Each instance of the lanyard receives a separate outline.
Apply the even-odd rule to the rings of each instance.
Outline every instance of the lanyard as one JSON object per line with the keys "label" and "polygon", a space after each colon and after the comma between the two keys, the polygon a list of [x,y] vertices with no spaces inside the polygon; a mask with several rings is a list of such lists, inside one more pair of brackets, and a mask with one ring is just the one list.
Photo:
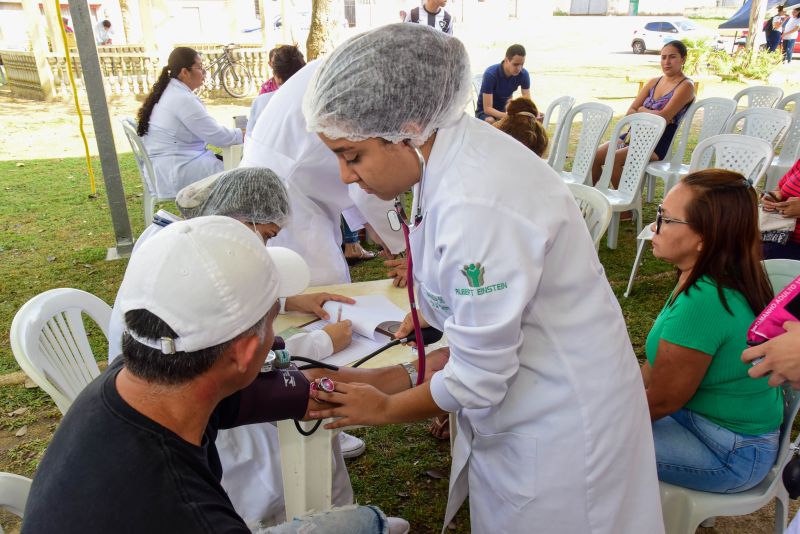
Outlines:
{"label": "lanyard", "polygon": [[[407,288],[411,315],[414,328],[418,358],[418,366],[417,387],[421,384],[425,376],[425,349],[419,317],[414,292],[413,261],[409,235],[409,224],[400,197],[396,197],[394,206],[394,210],[390,210],[387,215],[390,223],[390,227],[394,230],[402,229],[406,247],[407,269]],[[414,215],[413,226],[420,224],[423,218],[421,205],[422,185],[425,173],[425,160],[419,148],[412,145],[408,145],[414,149],[419,159],[420,171],[420,181],[414,185],[414,191],[412,211]]]}

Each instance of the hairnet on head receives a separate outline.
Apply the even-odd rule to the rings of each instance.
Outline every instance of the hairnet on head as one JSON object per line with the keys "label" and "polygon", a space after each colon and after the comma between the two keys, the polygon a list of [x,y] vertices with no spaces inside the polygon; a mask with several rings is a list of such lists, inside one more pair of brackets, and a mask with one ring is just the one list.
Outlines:
{"label": "hairnet on head", "polygon": [[197,216],[201,207],[206,200],[213,189],[213,187],[217,180],[226,171],[224,171],[209,176],[186,186],[177,193],[175,202],[182,216],[187,219],[192,218]]}
{"label": "hairnet on head", "polygon": [[303,109],[309,131],[322,134],[331,139],[345,138],[354,142],[372,138],[382,138],[395,143],[409,138],[416,146],[424,143],[436,129],[453,124],[463,114],[471,93],[471,73],[467,51],[459,40],[421,24],[398,23],[385,26],[353,37],[334,50],[316,72],[305,95]]}
{"label": "hairnet on head", "polygon": [[264,167],[241,167],[218,174],[190,185],[179,192],[176,198],[176,203],[183,216],[189,218],[212,215],[226,216],[258,224],[274,223],[284,227],[290,214],[288,195],[283,183],[273,171]]}

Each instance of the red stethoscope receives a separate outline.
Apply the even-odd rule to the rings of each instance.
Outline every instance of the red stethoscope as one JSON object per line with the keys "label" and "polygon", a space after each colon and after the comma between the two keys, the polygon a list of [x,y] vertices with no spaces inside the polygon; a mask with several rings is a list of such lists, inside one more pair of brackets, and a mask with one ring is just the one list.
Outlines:
{"label": "red stethoscope", "polygon": [[414,150],[419,160],[420,172],[420,179],[413,187],[413,199],[412,206],[413,220],[408,219],[399,196],[395,198],[394,210],[390,210],[387,215],[391,227],[395,232],[402,229],[406,247],[407,269],[407,286],[410,309],[415,335],[418,358],[418,366],[417,387],[421,384],[425,376],[425,349],[420,321],[415,298],[414,289],[413,262],[409,236],[410,227],[416,227],[421,223],[423,218],[421,201],[422,189],[426,167],[425,160],[419,148],[413,145],[408,141],[404,142]]}

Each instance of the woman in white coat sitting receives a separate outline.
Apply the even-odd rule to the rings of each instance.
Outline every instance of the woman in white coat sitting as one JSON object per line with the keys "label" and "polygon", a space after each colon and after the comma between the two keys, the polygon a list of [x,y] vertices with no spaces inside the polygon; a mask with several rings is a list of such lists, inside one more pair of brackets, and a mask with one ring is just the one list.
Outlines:
{"label": "woman in white coat sitting", "polygon": [[206,72],[200,55],[194,49],[187,47],[177,47],[170,54],[167,65],[163,69],[137,115],[137,133],[141,138],[154,167],[156,189],[153,193],[160,197],[173,197],[184,187],[200,179],[222,171],[223,163],[215,154],[206,148],[207,144],[224,147],[243,143],[243,130],[224,127],[208,114],[207,110],[194,91],[203,85]]}
{"label": "woman in white coat sitting", "polygon": [[386,201],[414,188],[409,264],[423,318],[448,336],[449,362],[426,384],[389,396],[368,385],[337,383],[333,393],[319,393],[318,398],[335,404],[311,417],[339,417],[328,428],[355,424],[378,425],[418,420],[447,412],[455,413],[457,424],[445,526],[469,494],[471,528],[474,533],[660,533],[663,527],[649,414],[638,367],[622,315],[573,198],[557,174],[530,150],[506,134],[463,112],[470,97],[471,71],[466,50],[460,41],[420,24],[393,24],[353,37],[329,55],[310,82],[303,107],[308,125],[337,156],[342,179]]}

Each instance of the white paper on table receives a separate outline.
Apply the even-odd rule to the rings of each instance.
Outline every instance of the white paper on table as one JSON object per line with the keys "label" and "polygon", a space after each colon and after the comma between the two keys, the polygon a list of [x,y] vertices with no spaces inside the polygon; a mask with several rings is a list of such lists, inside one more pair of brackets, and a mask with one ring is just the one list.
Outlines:
{"label": "white paper on table", "polygon": [[[354,331],[351,342],[347,347],[342,350],[322,359],[326,363],[339,366],[343,366],[354,362],[375,351],[391,341],[392,339],[383,334],[375,333],[374,339],[366,337]],[[322,329],[333,321],[319,320],[302,327],[302,330],[309,332]],[[332,313],[332,319],[335,319]]]}
{"label": "white paper on table", "polygon": [[381,323],[387,321],[402,321],[406,313],[383,295],[367,295],[352,297],[357,303],[352,305],[333,301],[328,301],[322,306],[330,316],[330,322],[337,322],[340,307],[341,311],[341,320],[351,320],[353,331],[370,340],[376,340],[376,327]]}

